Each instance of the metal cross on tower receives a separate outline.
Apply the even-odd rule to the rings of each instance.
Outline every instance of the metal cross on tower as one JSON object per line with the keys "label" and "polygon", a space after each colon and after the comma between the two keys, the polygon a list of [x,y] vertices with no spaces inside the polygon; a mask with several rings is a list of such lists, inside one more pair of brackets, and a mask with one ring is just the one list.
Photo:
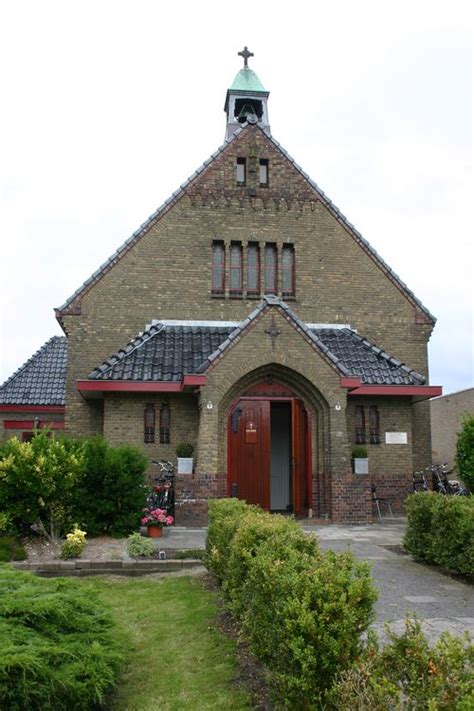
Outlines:
{"label": "metal cross on tower", "polygon": [[276,339],[281,333],[281,331],[277,329],[274,315],[272,315],[271,325],[270,329],[266,330],[265,329],[265,334],[269,335],[272,342],[272,349],[273,351],[275,349],[275,345]]}
{"label": "metal cross on tower", "polygon": [[238,56],[242,56],[244,60],[244,67],[248,69],[248,60],[249,58],[254,56],[254,53],[253,53],[249,51],[247,46],[245,46],[243,51],[239,52],[238,51]]}

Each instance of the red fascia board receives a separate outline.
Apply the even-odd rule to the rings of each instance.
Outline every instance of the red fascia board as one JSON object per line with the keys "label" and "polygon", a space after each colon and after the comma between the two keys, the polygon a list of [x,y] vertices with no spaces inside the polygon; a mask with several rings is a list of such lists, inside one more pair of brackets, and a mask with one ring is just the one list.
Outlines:
{"label": "red fascia board", "polygon": [[348,394],[352,396],[357,395],[363,395],[404,396],[412,396],[427,399],[439,396],[442,394],[442,386],[406,386],[394,385],[390,386],[368,385],[367,384],[350,391]]}
{"label": "red fascia board", "polygon": [[55,406],[57,405],[14,405],[8,404],[10,405],[0,405],[0,412],[41,412],[56,413],[61,414],[65,412],[65,406],[61,405]]}
{"label": "red fascia board", "polygon": [[76,384],[77,390],[84,392],[181,392],[185,386],[200,386],[205,384],[206,380],[206,375],[186,375],[181,382],[155,382],[133,381],[102,381],[78,380]]}
{"label": "red fascia board", "polygon": [[25,430],[34,429],[35,425],[40,428],[57,429],[64,429],[64,421],[40,421],[36,423],[34,420],[4,420],[4,428],[6,429]]}
{"label": "red fascia board", "polygon": [[340,384],[342,388],[346,388],[351,389],[356,388],[361,386],[361,378],[359,377],[341,377],[340,380]]}

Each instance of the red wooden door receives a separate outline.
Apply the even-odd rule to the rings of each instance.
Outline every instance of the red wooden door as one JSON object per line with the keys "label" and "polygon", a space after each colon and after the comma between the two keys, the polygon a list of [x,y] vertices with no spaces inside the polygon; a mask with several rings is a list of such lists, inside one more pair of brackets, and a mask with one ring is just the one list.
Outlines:
{"label": "red wooden door", "polygon": [[229,429],[229,483],[232,494],[252,504],[258,504],[268,510],[270,501],[270,402],[265,400],[240,400],[235,406],[230,416]]}
{"label": "red wooden door", "polygon": [[295,399],[292,402],[292,481],[294,513],[297,515],[302,515],[308,507],[307,470],[307,457],[306,436],[307,428],[306,413],[302,402]]}

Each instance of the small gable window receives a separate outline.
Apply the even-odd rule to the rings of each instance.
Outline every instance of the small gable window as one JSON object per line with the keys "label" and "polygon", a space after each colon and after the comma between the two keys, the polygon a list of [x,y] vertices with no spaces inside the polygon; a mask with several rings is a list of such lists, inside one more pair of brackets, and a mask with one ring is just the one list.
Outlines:
{"label": "small gable window", "polygon": [[224,243],[220,241],[214,241],[212,247],[212,293],[217,294],[223,294],[225,286],[225,256]]}
{"label": "small gable window", "polygon": [[259,180],[260,186],[268,186],[269,180],[269,161],[266,159],[260,159],[259,164]]}
{"label": "small gable window", "polygon": [[230,292],[234,294],[242,293],[242,247],[240,243],[232,243],[230,247]]}
{"label": "small gable window", "polygon": [[379,411],[377,406],[369,406],[369,438],[370,444],[380,444],[380,432]]}
{"label": "small gable window", "polygon": [[242,157],[238,157],[236,163],[236,179],[237,185],[241,186],[245,186],[246,182],[246,159]]}
{"label": "small gable window", "polygon": [[160,430],[159,434],[160,440],[160,444],[170,444],[170,406],[166,403],[162,403],[160,410]]}
{"label": "small gable window", "polygon": [[265,249],[265,293],[277,293],[277,249],[275,244],[266,244]]}
{"label": "small gable window", "polygon": [[295,267],[294,250],[293,245],[284,245],[282,251],[282,293],[283,297],[288,296],[294,296],[295,292]]}
{"label": "small gable window", "polygon": [[355,444],[366,444],[366,433],[365,414],[363,406],[356,406],[355,421]]}
{"label": "small gable window", "polygon": [[146,404],[144,412],[144,443],[151,443],[155,442],[155,408],[153,404]]}
{"label": "small gable window", "polygon": [[260,294],[260,252],[258,244],[249,242],[247,256],[247,293],[252,294]]}

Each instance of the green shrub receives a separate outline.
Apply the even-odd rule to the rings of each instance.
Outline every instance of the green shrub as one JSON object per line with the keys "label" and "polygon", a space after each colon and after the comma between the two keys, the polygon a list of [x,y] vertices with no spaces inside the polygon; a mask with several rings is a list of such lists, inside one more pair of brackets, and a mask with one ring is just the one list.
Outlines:
{"label": "green shrub", "polygon": [[301,699],[312,700],[308,707],[316,708],[337,673],[349,667],[360,652],[362,635],[367,629],[373,618],[373,606],[376,594],[371,582],[368,563],[358,561],[349,553],[338,554],[329,551],[316,556],[303,553],[293,548],[284,552],[284,558],[275,553],[272,541],[268,540],[260,549],[249,565],[248,577],[245,583],[247,608],[244,615],[243,625],[253,650],[271,672],[278,697],[284,699],[286,706],[300,708]]}
{"label": "green shrub", "polygon": [[227,563],[227,556],[230,543],[237,529],[242,516],[252,510],[259,511],[258,507],[249,507],[244,501],[234,498],[210,500],[208,511],[209,522],[206,541],[206,565],[221,584],[225,576],[225,570]]}
{"label": "green shrub", "polygon": [[420,492],[408,496],[405,502],[405,508],[407,515],[407,522],[403,542],[404,546],[416,559],[430,561],[434,560],[434,554],[432,549],[433,539],[433,535],[432,520],[441,495],[434,492]]}
{"label": "green shrub", "polygon": [[275,557],[279,555],[280,559],[284,559],[287,553],[292,551],[309,556],[316,556],[318,552],[318,546],[315,538],[306,536],[299,525],[292,519],[286,518],[280,515],[271,515],[262,511],[251,511],[240,518],[238,527],[229,545],[226,553],[227,561],[222,589],[234,613],[239,616],[248,604],[248,597],[253,594],[251,589],[245,585],[251,563],[259,553],[259,549],[262,544],[268,541]]}
{"label": "green shrub", "polygon": [[417,559],[444,566],[454,571],[465,574],[474,574],[474,497],[461,497],[445,496],[432,492],[424,492],[409,496],[406,502],[407,518],[407,526],[403,542],[406,549]]}
{"label": "green shrub", "polygon": [[227,602],[239,622],[253,652],[266,665],[280,705],[301,708],[320,708],[325,692],[339,670],[349,667],[360,652],[361,638],[373,618],[373,605],[376,595],[371,583],[368,564],[356,561],[351,554],[321,553],[314,538],[306,536],[295,521],[282,516],[272,515],[235,500],[223,500],[210,504],[210,521],[207,545],[209,566],[220,582]]}
{"label": "green shrub", "polygon": [[145,500],[146,490],[144,474],[148,465],[147,457],[139,449],[128,446],[111,448],[103,438],[95,437],[83,441],[85,464],[85,471],[77,490],[77,518],[86,529],[89,535],[96,535],[103,532],[116,536],[126,535],[136,530]]}
{"label": "green shrub", "polygon": [[355,445],[352,450],[352,458],[367,458],[368,456],[368,452],[367,448],[363,445]]}
{"label": "green shrub", "polygon": [[66,541],[62,544],[60,558],[65,559],[78,558],[84,550],[86,533],[80,530],[76,525],[71,533],[67,534]]}
{"label": "green shrub", "polygon": [[155,547],[153,542],[151,539],[143,537],[141,534],[136,532],[130,535],[127,542],[127,551],[129,556],[133,558],[146,557],[151,557],[155,551]]}
{"label": "green shrub", "polygon": [[176,450],[176,456],[179,458],[191,458],[193,454],[194,450],[194,446],[188,442],[184,442],[177,445]]}
{"label": "green shrub", "polygon": [[472,683],[472,672],[474,661],[474,646],[467,635],[462,639],[445,632],[434,645],[430,647],[417,621],[406,620],[405,632],[399,636],[389,631],[389,641],[382,649],[373,635],[363,654],[352,668],[342,673],[326,699],[326,708],[341,711],[352,711],[356,709],[368,709],[375,711],[385,711],[389,709],[424,709],[436,711],[468,711],[474,707],[474,687]]}
{"label": "green shrub", "polygon": [[27,554],[22,544],[13,536],[0,536],[0,561],[4,562],[24,560],[27,558]]}
{"label": "green shrub", "polygon": [[0,696],[2,708],[18,711],[25,709],[83,710],[95,708],[103,703],[106,695],[114,685],[121,663],[120,644],[111,615],[91,592],[78,586],[74,581],[63,579],[41,579],[30,574],[13,570],[3,563],[0,567],[0,670]]}
{"label": "green shrub", "polygon": [[432,520],[433,552],[433,561],[438,564],[457,572],[464,574],[474,574],[474,497],[439,496]]}
{"label": "green shrub", "polygon": [[57,438],[43,431],[36,433],[30,442],[21,442],[16,438],[9,439],[2,447],[0,462],[0,509],[9,515],[11,521],[15,528],[33,525],[39,533],[46,535],[51,540],[57,540],[61,535],[73,522],[77,485],[83,471],[84,463],[81,445],[66,439]]}
{"label": "green shrub", "polygon": [[474,415],[467,415],[463,421],[463,428],[457,437],[456,450],[456,464],[461,478],[470,491],[474,493]]}

